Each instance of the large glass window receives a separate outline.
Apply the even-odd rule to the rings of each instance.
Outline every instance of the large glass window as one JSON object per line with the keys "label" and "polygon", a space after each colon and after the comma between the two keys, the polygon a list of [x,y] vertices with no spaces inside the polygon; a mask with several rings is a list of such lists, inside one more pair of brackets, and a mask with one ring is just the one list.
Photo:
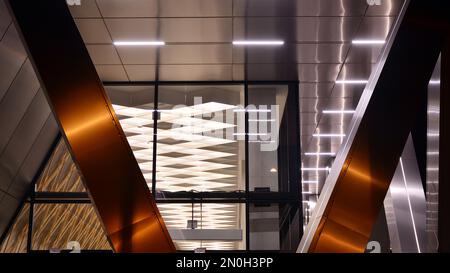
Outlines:
{"label": "large glass window", "polygon": [[202,192],[223,191],[227,192],[245,189],[245,146],[244,137],[240,137],[245,130],[244,115],[237,110],[242,108],[244,101],[244,86],[160,86],[158,92],[158,119],[156,171],[156,186],[157,192],[193,191]]}

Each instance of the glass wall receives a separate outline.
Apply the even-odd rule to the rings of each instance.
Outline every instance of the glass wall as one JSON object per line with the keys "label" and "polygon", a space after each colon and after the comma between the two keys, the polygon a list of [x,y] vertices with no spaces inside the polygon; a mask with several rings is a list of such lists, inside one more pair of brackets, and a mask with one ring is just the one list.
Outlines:
{"label": "glass wall", "polygon": [[[204,249],[208,251],[255,250],[278,250],[295,251],[302,231],[300,227],[301,199],[299,175],[298,112],[298,84],[286,85],[207,84],[185,85],[168,83],[157,85],[120,85],[106,86],[107,93],[120,123],[147,183],[155,198],[162,216],[178,250],[185,251]],[[18,251],[70,251],[72,242],[76,242],[83,251],[111,251],[107,238],[65,143],[62,139],[55,147],[38,180],[35,189],[19,217],[21,226],[14,226],[4,247],[11,249],[13,243],[18,242]]]}
{"label": "glass wall", "polygon": [[160,86],[158,92],[158,119],[156,171],[156,189],[158,193],[185,191],[209,192],[214,191],[227,192],[245,189],[245,144],[243,138],[239,138],[239,128],[243,133],[244,127],[243,115],[236,111],[243,108],[244,100],[244,86],[236,86]]}

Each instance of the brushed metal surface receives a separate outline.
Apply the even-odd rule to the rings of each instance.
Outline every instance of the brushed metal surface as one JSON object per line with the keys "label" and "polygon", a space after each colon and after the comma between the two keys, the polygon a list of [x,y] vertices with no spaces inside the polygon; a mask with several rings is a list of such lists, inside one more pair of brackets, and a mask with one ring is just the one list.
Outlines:
{"label": "brushed metal surface", "polygon": [[423,188],[415,151],[411,136],[409,136],[402,155],[389,188],[389,198],[386,198],[384,202],[386,210],[390,209],[395,218],[388,223],[389,233],[392,242],[399,241],[391,246],[393,253],[418,253],[427,252],[426,247],[427,242],[426,225],[426,209],[425,192]]}
{"label": "brushed metal surface", "polygon": [[[411,1],[403,17],[396,26],[376,70],[372,73],[352,121],[349,134],[341,147],[316,207],[312,219],[307,228],[298,250],[300,252],[363,252],[382,204],[409,133],[412,127],[414,114],[418,110],[419,102],[426,95],[425,90],[434,68],[443,41],[442,32],[448,29],[450,6],[447,2],[437,1]],[[413,58],[419,65],[411,66],[409,61]]]}
{"label": "brushed metal surface", "polygon": [[104,226],[114,250],[118,252],[175,252],[174,246],[143,177],[129,145],[111,106],[94,66],[90,60],[89,55],[65,2],[56,0],[39,3],[22,0],[6,1],[20,31],[24,42],[35,67],[48,100],[61,128],[89,192]]}

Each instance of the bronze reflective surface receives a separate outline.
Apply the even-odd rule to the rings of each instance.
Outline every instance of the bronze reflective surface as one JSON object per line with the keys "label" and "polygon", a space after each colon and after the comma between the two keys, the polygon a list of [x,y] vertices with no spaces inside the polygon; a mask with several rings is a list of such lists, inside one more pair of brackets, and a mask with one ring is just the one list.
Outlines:
{"label": "bronze reflective surface", "polygon": [[116,252],[174,252],[175,248],[146,183],[105,92],[102,84],[90,59],[89,55],[65,2],[60,0],[42,1],[11,0],[7,2],[16,25],[19,29],[43,88],[79,170],[81,174],[113,247]]}

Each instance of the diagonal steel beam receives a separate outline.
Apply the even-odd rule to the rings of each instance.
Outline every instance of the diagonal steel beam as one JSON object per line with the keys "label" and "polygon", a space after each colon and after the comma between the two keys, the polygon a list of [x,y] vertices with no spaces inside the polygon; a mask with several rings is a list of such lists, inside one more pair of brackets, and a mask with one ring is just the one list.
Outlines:
{"label": "diagonal steel beam", "polygon": [[175,248],[121,127],[117,119],[81,37],[64,0],[31,1],[27,0],[7,0],[7,4],[23,40],[51,107],[56,117],[72,155],[103,224],[115,252],[174,252]]}
{"label": "diagonal steel beam", "polygon": [[413,126],[421,100],[426,99],[427,86],[440,52],[445,34],[449,26],[450,2],[441,0],[407,0],[398,22],[397,22],[380,60],[363,94],[351,124],[349,134],[340,151],[328,177],[311,221],[308,225],[298,249],[299,252],[364,252],[391,181],[408,136]]}

